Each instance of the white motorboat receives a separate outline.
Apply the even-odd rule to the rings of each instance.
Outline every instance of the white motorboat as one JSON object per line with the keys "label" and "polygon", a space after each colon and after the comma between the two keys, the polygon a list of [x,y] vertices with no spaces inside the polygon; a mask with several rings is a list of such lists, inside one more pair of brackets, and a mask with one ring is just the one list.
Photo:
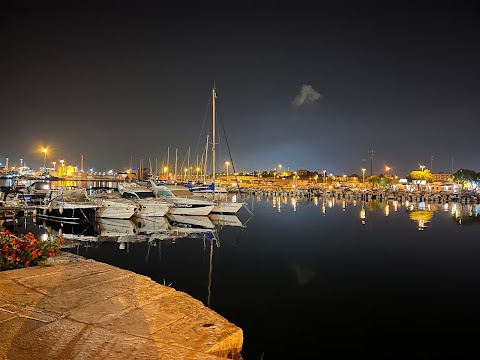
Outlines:
{"label": "white motorboat", "polygon": [[135,214],[135,215],[149,217],[164,217],[172,206],[172,204],[164,200],[158,198],[153,190],[145,186],[140,185],[136,183],[130,183],[124,182],[118,184],[118,189],[123,198],[134,200],[141,206]]}
{"label": "white motorboat", "polygon": [[246,203],[240,202],[233,202],[218,200],[216,200],[216,204],[214,208],[212,209],[212,213],[223,214],[236,214],[245,204]]}
{"label": "white motorboat", "polygon": [[123,219],[128,219],[136,213],[140,211],[141,206],[136,200],[132,199],[123,198],[117,193],[105,193],[96,193],[90,196],[89,198],[91,202],[98,205],[96,217],[100,218]]}
{"label": "white motorboat", "polygon": [[216,204],[212,201],[200,198],[192,194],[186,187],[180,186],[157,185],[153,180],[150,180],[151,188],[158,198],[168,202],[172,205],[167,213],[172,214],[194,216],[207,216],[213,209]]}

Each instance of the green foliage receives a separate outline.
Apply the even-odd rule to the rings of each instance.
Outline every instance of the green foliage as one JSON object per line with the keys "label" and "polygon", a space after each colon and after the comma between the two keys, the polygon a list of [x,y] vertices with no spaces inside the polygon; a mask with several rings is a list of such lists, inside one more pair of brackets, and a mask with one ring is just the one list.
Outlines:
{"label": "green foliage", "polygon": [[455,183],[456,182],[475,182],[479,180],[480,174],[472,170],[468,169],[460,169],[455,173],[453,175]]}
{"label": "green foliage", "polygon": [[382,178],[376,175],[373,175],[368,177],[367,182],[373,186],[379,185],[381,181]]}
{"label": "green foliage", "polygon": [[430,170],[425,170],[423,171],[413,171],[407,176],[407,180],[411,182],[411,181],[418,180],[424,180],[428,183],[429,183],[433,182],[433,178]]}

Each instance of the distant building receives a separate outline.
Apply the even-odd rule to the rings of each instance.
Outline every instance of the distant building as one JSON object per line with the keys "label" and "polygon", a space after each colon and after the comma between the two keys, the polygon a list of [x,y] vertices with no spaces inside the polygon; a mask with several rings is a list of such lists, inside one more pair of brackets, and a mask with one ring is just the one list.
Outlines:
{"label": "distant building", "polygon": [[452,175],[449,173],[442,172],[438,173],[433,173],[431,174],[433,182],[447,182],[452,181]]}

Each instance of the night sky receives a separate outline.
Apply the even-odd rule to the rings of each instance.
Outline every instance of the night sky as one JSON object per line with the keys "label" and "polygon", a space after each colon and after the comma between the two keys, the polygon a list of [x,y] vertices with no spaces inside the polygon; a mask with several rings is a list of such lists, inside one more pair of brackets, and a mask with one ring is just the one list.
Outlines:
{"label": "night sky", "polygon": [[81,153],[84,157],[84,169],[123,171],[143,159],[145,168],[151,163],[154,171],[166,165],[167,149],[170,148],[170,168],[174,163],[178,147],[178,169],[186,167],[189,147],[191,167],[201,158],[211,127],[211,92],[215,83],[217,91],[217,171],[225,171],[225,161],[232,159],[235,171],[272,170],[282,164],[282,170],[306,169],[337,174],[360,174],[364,165],[371,172],[369,150],[374,149],[373,174],[385,173],[385,166],[391,167],[390,173],[403,177],[422,164],[436,172],[449,172],[464,168],[480,171],[478,148],[480,132],[480,18],[473,2],[449,1],[191,1],[44,1],[12,1],[3,5],[0,14],[0,97],[1,140],[0,162],[18,166],[21,158],[34,169],[43,166],[42,146],[48,146],[47,164],[64,159],[67,164],[80,166]]}

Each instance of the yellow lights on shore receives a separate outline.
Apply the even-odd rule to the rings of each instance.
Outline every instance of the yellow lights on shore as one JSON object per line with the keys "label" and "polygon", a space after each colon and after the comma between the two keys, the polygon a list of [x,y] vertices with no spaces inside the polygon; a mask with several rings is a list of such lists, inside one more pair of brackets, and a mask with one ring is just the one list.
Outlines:
{"label": "yellow lights on shore", "polygon": [[228,171],[230,163],[231,162],[227,161],[225,162],[226,168],[226,179],[228,182],[228,175],[229,175]]}

